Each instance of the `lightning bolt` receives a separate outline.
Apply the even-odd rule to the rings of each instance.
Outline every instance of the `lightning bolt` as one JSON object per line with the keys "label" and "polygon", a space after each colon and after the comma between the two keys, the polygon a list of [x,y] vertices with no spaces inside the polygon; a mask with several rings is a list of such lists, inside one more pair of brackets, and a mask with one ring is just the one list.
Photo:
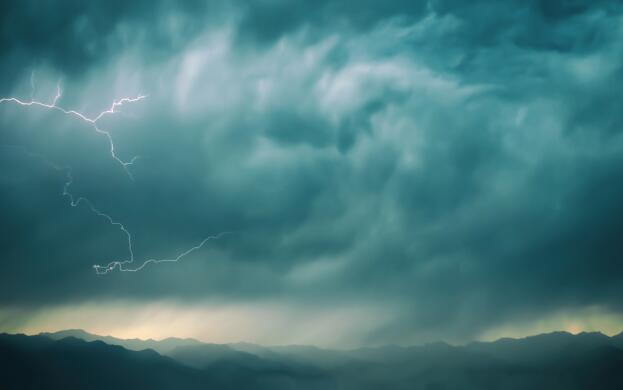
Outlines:
{"label": "lightning bolt", "polygon": [[[197,245],[181,253],[175,257],[167,259],[150,259],[146,260],[140,265],[134,268],[128,268],[124,266],[134,263],[134,258],[124,261],[113,261],[104,266],[98,265],[93,266],[97,274],[102,275],[112,271],[116,268],[122,272],[136,272],[141,270],[149,264],[154,264],[170,262],[177,262],[188,255],[204,247],[208,241],[221,238],[224,235],[232,233],[230,232],[222,232],[213,236],[209,236],[205,238]],[[131,237],[123,225],[119,224],[121,229],[127,234],[130,251],[132,252]],[[101,215],[107,218],[110,218],[108,216],[102,213]]]}
{"label": "lightning bolt", "polygon": [[141,270],[149,264],[156,263],[177,262],[189,254],[202,248],[208,241],[217,239],[231,232],[222,232],[216,235],[206,237],[197,245],[181,253],[175,257],[168,259],[150,259],[146,260],[138,266],[134,268],[130,267],[135,261],[134,254],[132,236],[123,224],[115,220],[109,215],[101,211],[94,206],[91,201],[84,197],[76,197],[68,190],[73,183],[73,177],[70,169],[67,169],[67,180],[63,188],[63,196],[69,197],[71,207],[77,207],[81,203],[85,203],[93,213],[107,220],[109,224],[117,227],[122,231],[126,238],[129,255],[129,259],[121,261],[116,260],[109,262],[106,266],[98,265],[92,265],[96,273],[100,275],[106,274],[116,269],[122,272],[136,272]]}
{"label": "lightning bolt", "polygon": [[[68,198],[71,207],[77,207],[83,204],[87,206],[91,212],[104,219],[111,225],[116,227],[125,235],[129,256],[127,260],[114,260],[105,265],[92,265],[97,275],[104,275],[117,269],[121,272],[136,272],[141,270],[149,264],[154,264],[179,261],[190,254],[204,247],[209,241],[217,239],[232,232],[222,232],[216,235],[206,237],[199,243],[174,257],[165,259],[150,259],[143,261],[140,265],[133,267],[135,260],[132,235],[124,224],[114,219],[108,214],[101,211],[86,197],[76,196],[69,191],[74,181],[71,168],[63,168],[47,159],[46,157],[26,151],[29,156],[40,159],[49,166],[58,171],[66,171],[66,181],[63,186],[62,196]],[[108,109],[91,118],[77,111],[63,108],[57,104],[62,95],[60,81],[57,85],[56,94],[51,104],[33,100],[25,101],[15,97],[1,98],[0,103],[15,103],[22,106],[36,106],[58,111],[77,118],[87,123],[98,133],[106,136],[109,143],[111,157],[121,165],[132,181],[133,177],[128,168],[137,160],[137,155],[127,162],[120,159],[115,153],[115,147],[111,134],[97,126],[97,121],[107,115],[114,114],[116,109],[126,103],[132,103],[145,99],[147,95],[139,95],[134,98],[125,97],[114,101]],[[31,86],[34,91],[34,71],[30,78]]]}
{"label": "lightning bolt", "polygon": [[[101,112],[96,116],[91,118],[77,111],[65,109],[57,104],[62,96],[62,91],[60,81],[57,85],[56,94],[51,104],[35,100],[25,101],[15,97],[3,98],[0,99],[0,104],[9,102],[24,106],[35,106],[58,111],[71,116],[76,117],[88,124],[96,132],[106,137],[108,141],[110,154],[113,159],[120,164],[130,179],[133,180],[133,176],[128,167],[134,163],[137,157],[133,157],[130,161],[125,161],[118,157],[115,151],[115,145],[112,136],[109,131],[100,128],[97,122],[105,116],[115,113],[117,108],[127,103],[132,103],[140,101],[148,97],[145,95],[139,95],[133,98],[125,97],[118,100],[114,100],[109,108]],[[31,76],[31,86],[33,83]]]}

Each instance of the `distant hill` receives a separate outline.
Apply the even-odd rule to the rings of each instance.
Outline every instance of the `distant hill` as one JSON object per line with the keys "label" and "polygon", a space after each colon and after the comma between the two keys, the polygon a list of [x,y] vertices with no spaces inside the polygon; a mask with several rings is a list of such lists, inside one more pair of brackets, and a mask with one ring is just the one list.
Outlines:
{"label": "distant hill", "polygon": [[141,388],[162,389],[182,388],[189,389],[198,389],[210,381],[204,374],[160,355],[153,350],[145,350],[140,352],[130,351],[122,347],[109,345],[99,341],[88,342],[72,337],[57,341],[41,336],[8,335],[4,334],[0,336],[0,363],[3,373],[0,377],[0,389],[137,389]]}
{"label": "distant hill", "polygon": [[98,340],[89,342],[71,336],[58,340],[43,336],[32,336],[0,334],[0,389],[120,389],[256,389],[289,389],[293,388],[312,389],[332,388],[331,378],[312,370],[300,373],[277,370],[252,369],[243,366],[234,361],[217,360],[209,368],[197,369],[184,365],[168,357],[163,356],[152,350],[132,351],[117,345],[110,345]]}
{"label": "distant hill", "polygon": [[183,339],[179,338],[168,338],[161,340],[157,340],[149,339],[145,340],[139,339],[121,339],[110,336],[101,336],[89,333],[80,329],[73,329],[50,333],[43,333],[39,334],[53,339],[58,340],[68,337],[73,337],[88,341],[92,341],[99,340],[111,345],[119,345],[131,350],[137,350],[152,349],[162,354],[165,354],[180,346],[198,345],[203,344],[196,340],[188,338]]}
{"label": "distant hill", "polygon": [[308,346],[279,346],[267,347],[255,344],[247,343],[220,344],[204,343],[194,339],[168,338],[161,340],[121,339],[109,336],[101,336],[89,333],[80,329],[73,329],[50,333],[43,333],[39,335],[58,340],[68,337],[73,337],[88,341],[99,340],[111,345],[119,345],[131,350],[139,351],[146,349],[153,349],[161,354],[166,355],[194,367],[206,367],[217,360],[226,361],[236,360],[240,363],[244,361],[250,364],[259,364],[257,359],[290,366],[307,365],[323,367],[330,367],[354,361],[359,359],[345,352]]}
{"label": "distant hill", "polygon": [[[341,351],[302,346],[266,347],[250,344],[208,344],[186,339],[146,340],[124,340],[93,335],[83,331],[73,330],[37,336],[0,334],[0,389],[129,389],[145,388],[156,389],[344,389],[462,389],[623,389],[623,363],[622,334],[612,337],[597,333],[583,333],[576,335],[560,332],[519,339],[503,339],[488,343],[475,343],[458,347],[440,343],[411,347],[390,346]],[[119,344],[125,344],[139,350],[128,350]]]}

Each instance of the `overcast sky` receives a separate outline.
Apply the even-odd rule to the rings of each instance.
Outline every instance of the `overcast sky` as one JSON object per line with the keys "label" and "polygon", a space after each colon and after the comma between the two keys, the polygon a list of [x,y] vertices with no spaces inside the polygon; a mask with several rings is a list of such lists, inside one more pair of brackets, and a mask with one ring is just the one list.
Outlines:
{"label": "overcast sky", "polygon": [[[272,344],[305,343],[342,347],[391,343],[408,344],[442,340],[456,343],[559,329],[623,331],[623,108],[623,8],[618,1],[328,1],[296,2],[273,0],[207,2],[141,1],[23,1],[0,3],[0,96],[52,103],[59,82],[63,93],[56,105],[94,117],[115,99],[148,95],[97,122],[114,140],[117,155],[125,161],[140,155],[128,174],[111,156],[107,139],[79,118],[47,108],[0,103],[0,330],[15,332],[77,328],[124,337],[190,336],[213,342],[248,341]],[[91,266],[129,257],[123,232],[82,204],[72,208],[64,194],[65,167],[71,167],[74,180],[70,190],[125,225],[134,237],[135,265],[150,258],[173,258],[211,235],[231,231],[175,263],[149,264],[139,271],[97,275]]]}

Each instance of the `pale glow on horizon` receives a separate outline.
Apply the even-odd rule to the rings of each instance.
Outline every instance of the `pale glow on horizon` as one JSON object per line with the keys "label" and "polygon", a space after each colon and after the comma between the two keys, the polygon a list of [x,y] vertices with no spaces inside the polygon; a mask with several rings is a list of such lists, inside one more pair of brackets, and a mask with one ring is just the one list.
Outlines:
{"label": "pale glow on horizon", "polygon": [[[3,332],[33,334],[71,329],[80,329],[102,336],[111,336],[124,339],[164,339],[169,337],[192,338],[205,342],[221,344],[241,342],[247,342],[265,345],[312,345],[331,348],[354,348],[379,344],[370,344],[370,334],[392,322],[396,312],[386,308],[358,305],[339,305],[329,308],[319,306],[264,302],[240,303],[214,303],[210,302],[187,304],[171,301],[149,303],[117,301],[103,303],[93,302],[81,304],[59,306],[28,312],[24,310],[0,310],[0,327]],[[558,331],[573,333],[599,331],[610,336],[623,332],[623,316],[596,307],[573,312],[561,313],[538,320],[518,321],[492,328],[475,339],[481,341],[493,341],[504,337],[519,338]],[[418,342],[404,345],[422,344]]]}
{"label": "pale glow on horizon", "polygon": [[[174,302],[143,303],[133,302],[95,303],[69,305],[40,310],[26,315],[19,313],[25,319],[3,331],[14,333],[37,334],[43,332],[53,332],[68,329],[81,329],[94,334],[119,338],[162,339],[169,337],[192,338],[211,343],[225,343],[248,342],[266,345],[307,344],[328,347],[357,347],[366,333],[382,325],[389,318],[386,312],[368,307],[338,306],[329,309],[287,304],[265,303],[216,304],[210,303],[184,305]],[[9,311],[0,311],[0,325],[8,323],[6,319],[16,314]]]}
{"label": "pale glow on horizon", "polygon": [[545,333],[549,333],[557,331],[565,331],[573,334],[577,334],[583,332],[600,332],[611,337],[623,331],[623,314],[614,313],[600,307],[591,307],[583,310],[562,312],[554,314],[548,317],[535,320],[527,319],[523,321],[516,321],[492,328],[484,332],[478,339],[482,341],[491,341],[506,337],[519,338]]}

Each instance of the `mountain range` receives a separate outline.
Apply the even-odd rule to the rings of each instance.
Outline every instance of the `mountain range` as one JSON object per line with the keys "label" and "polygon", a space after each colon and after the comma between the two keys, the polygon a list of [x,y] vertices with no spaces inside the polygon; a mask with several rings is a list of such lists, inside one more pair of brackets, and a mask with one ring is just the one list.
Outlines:
{"label": "mountain range", "polygon": [[122,339],[91,334],[82,330],[66,330],[32,336],[0,334],[0,388],[7,389],[306,389],[505,389],[623,389],[623,333],[610,337],[597,332],[574,334],[557,332],[518,339],[502,339],[492,342],[478,342],[460,346],[437,343],[411,347],[389,346],[343,350],[324,349],[311,346],[263,346],[247,343],[211,344],[192,339],[169,338],[162,340]]}

